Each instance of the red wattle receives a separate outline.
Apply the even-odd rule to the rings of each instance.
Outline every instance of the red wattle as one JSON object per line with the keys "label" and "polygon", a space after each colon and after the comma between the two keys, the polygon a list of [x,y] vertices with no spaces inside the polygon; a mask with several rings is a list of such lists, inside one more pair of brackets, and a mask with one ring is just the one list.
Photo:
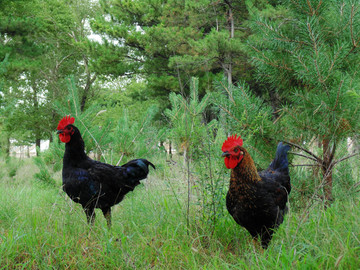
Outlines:
{"label": "red wattle", "polygon": [[239,158],[231,156],[229,157],[225,157],[224,161],[226,166],[228,169],[232,169],[236,167],[243,157],[244,156],[240,156]]}
{"label": "red wattle", "polygon": [[70,134],[61,133],[63,134],[59,134],[59,139],[60,137],[61,142],[66,143],[68,143],[69,142],[71,138]]}

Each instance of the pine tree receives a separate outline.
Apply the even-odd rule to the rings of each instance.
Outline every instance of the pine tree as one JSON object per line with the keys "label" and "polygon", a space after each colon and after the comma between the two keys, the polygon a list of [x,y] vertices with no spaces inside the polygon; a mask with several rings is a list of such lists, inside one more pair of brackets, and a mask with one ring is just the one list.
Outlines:
{"label": "pine tree", "polygon": [[228,0],[220,1],[209,0],[191,1],[159,1],[137,0],[133,1],[101,0],[105,14],[92,22],[92,28],[104,37],[104,44],[98,47],[99,56],[96,60],[96,65],[102,74],[116,76],[141,77],[147,81],[148,91],[152,97],[161,100],[163,108],[169,107],[169,102],[165,102],[170,92],[180,93],[178,92],[190,93],[191,77],[199,77],[199,93],[202,97],[208,89],[213,89],[213,78],[220,78],[225,75],[230,83],[235,82],[249,74],[244,48],[244,41],[249,32],[248,27],[243,25],[248,16],[248,12],[244,1],[232,1]]}
{"label": "pine tree", "polygon": [[[171,109],[166,109],[164,113],[169,120],[170,124],[170,139],[177,144],[177,149],[184,154],[184,159],[185,161],[196,156],[197,147],[202,139],[202,138],[206,137],[206,129],[203,120],[203,115],[205,110],[209,104],[209,94],[206,94],[200,101],[198,90],[199,78],[192,78],[191,83],[190,94],[188,98],[179,94],[170,93],[169,98],[171,105]],[[208,123],[208,127],[214,125],[216,121]]]}
{"label": "pine tree", "polygon": [[332,193],[333,171],[334,167],[342,158],[336,160],[337,147],[341,141],[353,136],[359,132],[359,102],[353,98],[352,92],[359,93],[360,79],[358,75],[360,56],[359,52],[360,32],[360,3],[356,1],[345,0],[341,1],[330,0],[326,1],[317,0],[301,1],[283,0],[282,5],[274,9],[258,12],[254,11],[252,27],[254,34],[250,40],[249,45],[252,49],[252,62],[256,68],[258,80],[264,81],[274,88],[288,105],[284,110],[284,122],[292,131],[292,137],[300,142],[308,142],[315,137],[322,144],[322,153],[318,154],[311,153],[310,159],[314,160],[322,170],[325,197],[328,201],[332,200]]}
{"label": "pine tree", "polygon": [[40,147],[40,139],[53,139],[51,135],[56,126],[55,113],[52,106],[55,100],[62,99],[66,92],[66,77],[70,74],[77,75],[77,83],[81,88],[81,107],[83,111],[92,94],[91,87],[97,77],[91,70],[89,59],[89,44],[88,40],[89,28],[85,26],[96,5],[87,0],[65,2],[54,0],[46,0],[16,1],[11,0],[7,1],[0,1],[0,50],[0,59],[3,59],[4,55],[8,55],[8,65],[2,90],[6,99],[6,109],[3,115],[5,116],[3,132],[5,137],[12,138],[24,144],[35,142]]}

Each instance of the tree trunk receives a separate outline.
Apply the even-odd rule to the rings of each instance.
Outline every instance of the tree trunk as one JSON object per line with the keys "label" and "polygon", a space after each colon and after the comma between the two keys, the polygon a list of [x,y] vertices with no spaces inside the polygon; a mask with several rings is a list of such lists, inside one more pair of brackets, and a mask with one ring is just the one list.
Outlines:
{"label": "tree trunk", "polygon": [[169,155],[171,161],[172,159],[172,143],[173,142],[169,141]]}
{"label": "tree trunk", "polygon": [[92,85],[96,79],[96,75],[95,73],[92,77],[88,66],[88,59],[85,55],[83,58],[85,67],[86,77],[86,85],[85,85],[83,94],[81,100],[80,109],[82,113],[84,111],[87,100],[90,94],[90,90]]}
{"label": "tree trunk", "polygon": [[335,149],[335,144],[333,148],[330,147],[330,140],[328,139],[323,139],[322,143],[323,151],[323,156],[322,171],[323,175],[324,191],[325,198],[327,202],[329,202],[333,201],[332,192],[332,188],[333,180],[332,175],[333,177],[333,168],[332,163],[334,155]]}
{"label": "tree trunk", "polygon": [[11,147],[10,137],[8,133],[6,133],[7,137],[6,135],[5,149],[4,153],[5,151],[5,156],[6,158],[10,156],[10,145]]}
{"label": "tree trunk", "polygon": [[[32,80],[33,98],[33,106],[36,112],[40,111],[39,110],[39,103],[37,95],[37,91],[38,87],[36,83],[36,79],[32,79]],[[39,156],[40,146],[41,135],[39,131],[39,129],[35,129],[35,144],[36,146],[35,150],[36,156]]]}
{"label": "tree trunk", "polygon": [[[225,2],[228,6],[228,20],[230,36],[229,35],[230,40],[234,38],[234,19],[232,10],[232,6],[230,1],[225,1]],[[226,71],[227,75],[228,85],[232,85],[233,82],[232,77],[232,56],[231,52],[229,52],[226,58],[227,63],[226,66],[227,66]]]}
{"label": "tree trunk", "polygon": [[36,152],[36,156],[39,156],[40,149],[41,143],[41,139],[37,137],[36,140],[36,150],[35,148]]}

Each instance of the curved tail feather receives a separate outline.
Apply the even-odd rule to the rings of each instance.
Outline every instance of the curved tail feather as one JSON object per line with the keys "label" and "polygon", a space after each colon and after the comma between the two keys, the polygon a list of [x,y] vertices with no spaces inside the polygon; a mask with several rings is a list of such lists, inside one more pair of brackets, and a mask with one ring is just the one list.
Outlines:
{"label": "curved tail feather", "polygon": [[276,171],[288,172],[288,162],[287,153],[290,149],[291,147],[288,145],[284,144],[281,142],[280,142],[277,147],[277,149],[275,157],[269,167],[273,170]]}
{"label": "curved tail feather", "polygon": [[149,165],[153,167],[155,170],[155,166],[152,163],[145,159],[134,159],[125,164],[120,167],[124,169],[126,169],[127,180],[129,181],[129,184],[139,184],[139,181],[145,179],[147,176],[149,172]]}

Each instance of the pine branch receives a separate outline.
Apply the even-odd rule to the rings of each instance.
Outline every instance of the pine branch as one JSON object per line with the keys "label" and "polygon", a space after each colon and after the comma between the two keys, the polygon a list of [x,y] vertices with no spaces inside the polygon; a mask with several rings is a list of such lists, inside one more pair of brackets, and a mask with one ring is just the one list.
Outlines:
{"label": "pine branch", "polygon": [[291,164],[290,166],[294,167],[305,166],[317,167],[321,165],[317,164],[297,164],[295,165]]}
{"label": "pine branch", "polygon": [[221,80],[220,83],[228,94],[228,96],[231,101],[235,106],[236,104],[236,103],[234,99],[232,94],[228,88],[228,86],[227,88]]}
{"label": "pine branch", "polygon": [[330,165],[333,166],[334,166],[339,163],[343,161],[353,157],[360,154],[360,152],[359,152],[352,154],[344,157],[335,161]]}
{"label": "pine branch", "polygon": [[82,120],[80,119],[82,118],[77,118],[77,120],[81,122],[81,123],[89,134],[96,144],[97,147],[100,151],[101,155],[104,159],[104,160],[107,164],[106,158],[104,154],[100,145],[93,135],[89,130]]}
{"label": "pine branch", "polygon": [[338,106],[340,93],[342,86],[344,82],[344,80],[341,80],[340,83],[339,88],[337,94],[336,102],[333,109],[331,110],[334,111],[335,111],[336,107]]}
{"label": "pine branch", "polygon": [[318,162],[318,160],[313,157],[309,156],[294,152],[288,152],[291,154],[299,156],[312,160],[316,162]]}
{"label": "pine branch", "polygon": [[227,114],[239,123],[242,124],[240,120],[235,117],[237,116],[235,116],[228,110],[221,105],[218,105],[220,109],[224,110]]}
{"label": "pine branch", "polygon": [[355,40],[354,35],[353,29],[354,27],[353,28],[354,12],[354,5],[352,5],[351,10],[350,25],[350,30],[351,40],[354,48],[356,48],[358,44],[357,43]]}
{"label": "pine branch", "polygon": [[[266,58],[265,54],[253,46],[251,46],[255,51],[261,54],[264,58],[265,59],[257,58],[259,57],[254,57],[254,59],[265,64],[281,70],[282,69],[289,71],[293,71],[294,73],[294,70],[286,65],[281,65],[275,62],[276,61],[272,62],[267,56]],[[266,59],[267,61],[263,60]]]}
{"label": "pine branch", "polygon": [[298,145],[284,140],[283,142],[290,145],[295,147],[307,153],[313,157],[314,159],[315,157],[316,162],[321,163],[322,163],[322,159],[320,158],[310,151],[301,146]]}
{"label": "pine branch", "polygon": [[[130,144],[133,144],[136,140],[136,139],[142,132],[143,131],[146,120],[146,118],[144,118],[142,125],[140,129],[136,135],[134,137]],[[119,165],[124,155],[124,152],[123,152],[120,158],[116,164],[116,166],[120,166]],[[128,147],[130,146],[129,144]]]}

